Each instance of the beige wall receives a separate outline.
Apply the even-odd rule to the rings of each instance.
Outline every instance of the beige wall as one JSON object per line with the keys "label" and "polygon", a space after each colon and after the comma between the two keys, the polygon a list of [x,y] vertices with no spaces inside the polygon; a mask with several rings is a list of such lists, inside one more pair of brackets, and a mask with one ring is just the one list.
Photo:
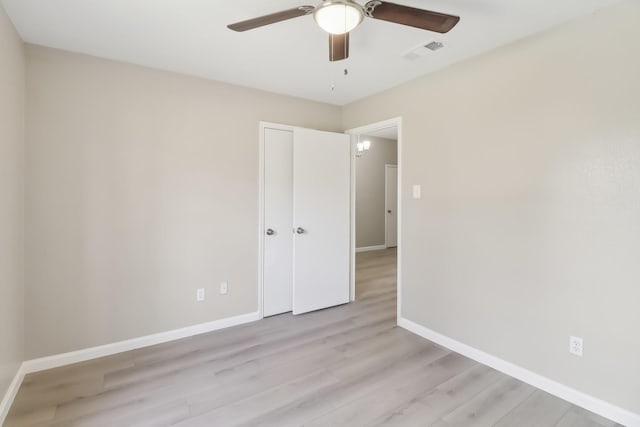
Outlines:
{"label": "beige wall", "polygon": [[[328,130],[351,128],[397,116],[403,116],[403,316],[429,328],[632,411],[640,413],[640,309],[640,224],[640,41],[640,3],[631,1],[441,71],[341,109],[321,104],[33,46],[28,48],[27,137],[27,358],[79,349],[253,311],[257,309],[257,122],[265,120]],[[0,173],[10,175],[0,183],[0,231],[9,233],[11,244],[0,242],[0,260],[11,259],[8,269],[2,264],[0,292],[19,302],[0,312],[2,382],[20,359],[20,254],[21,236],[20,179],[21,63],[18,39],[6,35],[4,15],[0,30],[1,143]],[[569,334],[585,338],[585,356],[579,359],[567,353]],[[229,280],[230,294],[220,297],[215,290],[220,280]],[[411,184],[423,184],[422,200],[410,199]],[[207,288],[207,302],[196,304],[194,294],[197,287]],[[5,336],[15,347],[4,347]]]}
{"label": "beige wall", "polygon": [[371,147],[369,151],[360,157],[356,157],[356,248],[385,245],[385,164],[397,164],[397,142],[387,139],[367,136],[363,138],[371,140]]}
{"label": "beige wall", "polygon": [[23,177],[24,157],[24,102],[25,90],[24,73],[25,67],[23,45],[0,4],[0,240],[0,401],[23,359],[24,313],[23,270],[23,231],[24,181]]}
{"label": "beige wall", "polygon": [[[351,128],[397,116],[403,117],[403,188],[402,315],[408,319],[501,358],[640,414],[640,135],[640,2],[629,1],[538,36],[530,38],[344,107],[344,128]],[[568,338],[571,334],[584,337],[584,358],[568,354]],[[411,184],[422,184],[422,200],[411,199]]]}
{"label": "beige wall", "polygon": [[[265,120],[339,132],[341,108],[40,47],[27,47],[28,88],[27,95],[27,174],[27,359],[74,350],[257,311],[258,121]],[[196,304],[195,294],[198,287],[207,289],[207,301]],[[220,281],[229,281],[229,293],[223,297],[217,293]]]}

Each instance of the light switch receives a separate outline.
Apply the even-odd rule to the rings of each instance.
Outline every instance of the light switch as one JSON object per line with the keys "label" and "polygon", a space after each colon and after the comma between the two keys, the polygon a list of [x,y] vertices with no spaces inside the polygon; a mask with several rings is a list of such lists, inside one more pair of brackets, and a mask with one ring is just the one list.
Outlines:
{"label": "light switch", "polygon": [[413,185],[413,198],[416,199],[420,199],[421,197],[421,185]]}

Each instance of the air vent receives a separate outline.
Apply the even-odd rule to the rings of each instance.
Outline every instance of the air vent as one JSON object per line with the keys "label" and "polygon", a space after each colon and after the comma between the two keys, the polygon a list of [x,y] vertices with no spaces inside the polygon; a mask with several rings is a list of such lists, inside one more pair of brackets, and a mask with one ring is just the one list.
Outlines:
{"label": "air vent", "polygon": [[444,43],[437,41],[431,41],[422,44],[412,49],[405,53],[402,57],[409,60],[415,60],[419,58],[430,54],[444,47]]}
{"label": "air vent", "polygon": [[433,41],[425,45],[424,46],[424,47],[432,51],[436,51],[444,47],[443,43],[435,41]]}

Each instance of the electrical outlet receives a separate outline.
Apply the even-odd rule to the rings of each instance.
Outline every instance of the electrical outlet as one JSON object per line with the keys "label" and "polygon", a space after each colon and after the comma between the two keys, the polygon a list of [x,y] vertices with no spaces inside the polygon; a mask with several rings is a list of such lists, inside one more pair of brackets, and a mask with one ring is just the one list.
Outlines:
{"label": "electrical outlet", "polygon": [[221,282],[220,284],[220,288],[219,293],[222,295],[227,294],[228,290],[228,283],[226,282]]}
{"label": "electrical outlet", "polygon": [[580,357],[584,356],[583,355],[583,339],[579,337],[571,336],[570,335],[569,346],[569,351],[570,353]]}
{"label": "electrical outlet", "polygon": [[198,288],[196,294],[196,299],[199,303],[200,302],[205,300],[205,289],[203,288]]}

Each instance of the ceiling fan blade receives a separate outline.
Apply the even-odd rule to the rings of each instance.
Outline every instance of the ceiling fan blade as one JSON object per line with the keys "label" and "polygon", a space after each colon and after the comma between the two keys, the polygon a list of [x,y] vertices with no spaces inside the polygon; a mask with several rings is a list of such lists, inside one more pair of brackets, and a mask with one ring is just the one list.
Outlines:
{"label": "ceiling fan blade", "polygon": [[439,33],[445,33],[451,30],[459,21],[461,17],[395,4],[377,0],[371,0],[364,6],[367,16],[377,19],[409,26]]}
{"label": "ceiling fan blade", "polygon": [[255,18],[231,24],[227,26],[229,29],[240,32],[279,22],[306,15],[313,13],[315,6],[302,6]]}
{"label": "ceiling fan blade", "polygon": [[342,60],[348,58],[349,54],[349,33],[345,33],[339,35],[329,34],[329,57],[330,61],[337,61]]}

